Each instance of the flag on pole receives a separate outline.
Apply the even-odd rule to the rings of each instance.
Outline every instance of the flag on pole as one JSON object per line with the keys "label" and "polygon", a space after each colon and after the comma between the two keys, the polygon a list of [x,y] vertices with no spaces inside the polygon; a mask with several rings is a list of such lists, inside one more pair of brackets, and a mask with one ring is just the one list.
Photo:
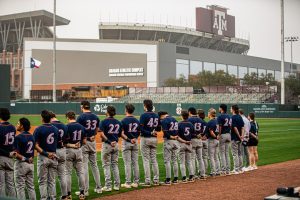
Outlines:
{"label": "flag on pole", "polygon": [[39,68],[41,64],[41,62],[40,61],[33,58],[31,58],[31,60],[30,64],[31,62],[30,67],[33,68]]}

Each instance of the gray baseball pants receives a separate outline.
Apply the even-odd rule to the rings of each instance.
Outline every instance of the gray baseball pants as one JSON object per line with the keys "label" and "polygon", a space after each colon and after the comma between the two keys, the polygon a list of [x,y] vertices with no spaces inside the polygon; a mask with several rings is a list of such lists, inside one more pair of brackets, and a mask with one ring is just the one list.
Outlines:
{"label": "gray baseball pants", "polygon": [[87,141],[87,142],[83,147],[82,145],[83,163],[84,170],[85,184],[85,191],[88,191],[89,189],[89,177],[88,162],[90,162],[91,167],[94,180],[98,189],[102,188],[101,186],[99,168],[98,169],[97,159],[96,144],[95,140],[94,142]]}
{"label": "gray baseball pants", "polygon": [[138,147],[138,143],[133,144],[130,142],[123,140],[122,143],[122,156],[124,161],[125,167],[126,184],[131,184],[131,168],[133,168],[134,182],[135,183],[139,183],[139,179],[140,175],[139,172],[138,155],[138,151],[139,151]]}
{"label": "gray baseball pants", "polygon": [[[192,144],[192,166],[194,171],[194,175],[199,174],[201,175],[199,176],[204,176],[205,174],[205,165],[204,165],[202,148],[203,148],[202,140],[200,139],[195,138],[191,140]],[[196,171],[196,160],[198,164],[198,170],[199,172]]]}
{"label": "gray baseball pants", "polygon": [[144,138],[146,137],[141,137],[141,141],[140,145],[141,147],[141,151],[143,162],[144,171],[145,175],[145,183],[151,183],[151,176],[150,167],[150,163],[151,161],[154,176],[153,179],[153,181],[158,182],[159,180],[159,171],[158,164],[156,156],[157,148],[157,139],[156,137]]}
{"label": "gray baseball pants", "polygon": [[231,137],[230,133],[225,133],[227,134],[222,134],[220,135],[219,146],[221,162],[221,169],[223,173],[228,172],[230,172],[231,167],[230,154],[229,156],[230,147]]}
{"label": "gray baseball pants", "polygon": [[118,150],[118,144],[114,147],[113,148],[110,144],[104,143],[102,145],[102,150],[101,154],[102,164],[104,170],[105,180],[105,185],[107,188],[111,188],[112,187],[111,172],[111,167],[112,169],[112,170],[114,178],[114,186],[116,187],[120,187],[120,180],[118,164],[119,151]]}
{"label": "gray baseball pants", "polygon": [[206,139],[207,140],[202,140],[203,149],[202,150],[202,155],[205,168],[205,171],[209,170],[208,169],[208,140]]}
{"label": "gray baseball pants", "polygon": [[61,149],[57,149],[56,154],[58,158],[58,166],[57,170],[58,178],[60,182],[61,195],[64,196],[68,195],[67,190],[66,171],[66,149],[64,148],[59,148]]}
{"label": "gray baseball pants", "polygon": [[189,145],[183,143],[179,143],[180,148],[179,153],[179,157],[180,169],[182,177],[186,177],[186,165],[187,165],[189,173],[189,175],[194,175],[194,170],[192,164],[192,146],[191,144]]}
{"label": "gray baseball pants", "polygon": [[243,165],[243,160],[242,149],[242,145],[241,141],[237,141],[233,140],[231,142],[232,154],[233,156],[234,170],[238,172],[239,171],[242,169]]}
{"label": "gray baseball pants", "polygon": [[56,198],[56,182],[57,170],[58,162],[55,158],[55,160],[49,159],[49,158],[42,155],[38,155],[37,166],[37,171],[38,179],[40,194],[40,200],[55,200]]}
{"label": "gray baseball pants", "polygon": [[247,146],[242,144],[242,148],[243,162],[244,162],[246,167],[248,167],[250,165],[249,158],[249,154],[248,147]]}
{"label": "gray baseball pants", "polygon": [[15,182],[16,186],[17,198],[23,200],[23,199],[27,199],[25,193],[25,186],[27,189],[29,200],[34,200],[36,199],[36,195],[34,185],[34,164],[30,164],[26,162],[23,162],[19,160],[17,160],[14,165],[14,172]]}
{"label": "gray baseball pants", "polygon": [[71,188],[72,181],[71,183],[72,175],[72,169],[74,168],[76,172],[78,179],[80,192],[81,190],[82,192],[85,188],[85,179],[84,175],[83,162],[82,150],[80,147],[79,149],[67,148],[66,151],[66,176],[67,188],[67,192],[71,192]]}
{"label": "gray baseball pants", "polygon": [[216,139],[208,139],[208,148],[210,163],[211,170],[211,174],[214,175],[218,174],[220,171],[220,164],[218,155],[219,145],[219,141]]}
{"label": "gray baseball pants", "polygon": [[14,177],[14,160],[11,158],[4,156],[0,156],[0,196],[3,196],[16,197],[16,194],[13,177]]}
{"label": "gray baseball pants", "polygon": [[179,144],[177,140],[172,140],[164,139],[163,149],[164,157],[164,162],[166,170],[166,178],[171,178],[171,163],[172,161],[174,177],[177,177],[178,179],[178,165],[177,158],[179,150]]}

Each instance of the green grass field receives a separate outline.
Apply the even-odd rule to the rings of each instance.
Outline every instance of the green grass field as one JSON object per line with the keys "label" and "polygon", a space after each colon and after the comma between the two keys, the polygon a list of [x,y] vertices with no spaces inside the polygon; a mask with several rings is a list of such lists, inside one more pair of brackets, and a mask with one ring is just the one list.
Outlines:
{"label": "green grass field", "polygon": [[[259,144],[259,166],[291,160],[300,158],[300,119],[257,119],[260,126],[259,135],[260,139]],[[122,189],[118,192],[113,191],[113,192],[104,193],[101,195],[95,194],[93,191],[94,187],[94,183],[92,173],[90,173],[90,188],[89,195],[88,199],[93,199],[101,196],[108,195],[129,191],[134,189]],[[158,144],[157,159],[159,164],[160,176],[161,181],[163,181],[165,177],[165,172],[163,160],[162,148],[162,144]],[[125,181],[124,166],[123,160],[120,152],[119,164],[120,176],[122,184]],[[41,120],[39,116],[25,116],[30,120],[33,126],[37,126],[41,124]],[[73,172],[72,183],[72,187],[73,199],[77,199],[74,193],[78,188],[77,178]],[[98,163],[101,179],[102,186],[104,184],[104,179],[103,170],[101,165],[100,152],[98,154]],[[141,180],[142,183],[144,180],[144,174],[141,156],[139,161]],[[13,115],[10,121],[12,124],[16,124],[19,118],[24,116],[17,115]],[[35,175],[35,183],[37,194],[37,199],[39,199],[38,185],[37,181],[37,177]],[[61,121],[66,122],[63,116],[58,117]],[[117,116],[118,119],[122,119],[123,116]],[[104,116],[100,116],[100,120],[104,118]],[[58,196],[59,194],[59,189],[57,186]]]}

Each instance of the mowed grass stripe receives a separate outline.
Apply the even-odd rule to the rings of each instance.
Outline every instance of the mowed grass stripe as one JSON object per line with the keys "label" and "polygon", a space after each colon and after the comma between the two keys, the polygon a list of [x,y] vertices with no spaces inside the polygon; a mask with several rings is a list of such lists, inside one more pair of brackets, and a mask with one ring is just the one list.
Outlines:
{"label": "mowed grass stripe", "polygon": [[[259,136],[259,166],[264,165],[296,159],[300,158],[300,119],[257,119],[260,127]],[[104,193],[100,195],[94,193],[93,190],[95,186],[92,173],[90,172],[89,176],[90,180],[90,195],[88,199],[93,199],[101,196],[108,195],[130,191],[135,189],[122,189],[118,192]],[[157,158],[159,166],[160,174],[160,180],[163,181],[165,177],[165,171],[163,159],[163,144],[158,144],[157,153]],[[119,166],[121,182],[123,183],[125,179],[124,164],[121,153],[120,151],[119,156]],[[30,120],[33,126],[37,126],[41,124],[40,116],[36,115],[23,115]],[[78,186],[77,177],[73,171],[72,181],[72,185],[73,199],[78,199],[73,193],[78,190]],[[104,177],[101,159],[101,151],[97,155],[98,164],[101,177],[101,182],[104,186]],[[142,183],[144,180],[144,172],[142,162],[141,154],[139,151],[139,165],[140,169],[141,181]],[[18,119],[24,116],[20,115],[13,115],[10,121],[12,124],[16,124]],[[35,171],[35,183],[37,194],[37,199],[39,199],[38,182],[37,183],[36,169]],[[62,122],[66,122],[64,116],[57,116]],[[119,115],[116,118],[120,120],[124,117]],[[59,185],[57,184],[58,195],[60,195]],[[100,119],[104,119],[104,116],[100,116]],[[180,119],[177,117],[178,121]]]}

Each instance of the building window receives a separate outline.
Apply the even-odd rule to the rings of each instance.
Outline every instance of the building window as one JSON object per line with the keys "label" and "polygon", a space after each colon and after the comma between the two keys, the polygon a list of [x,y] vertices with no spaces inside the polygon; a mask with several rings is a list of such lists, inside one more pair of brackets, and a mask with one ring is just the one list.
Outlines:
{"label": "building window", "polygon": [[213,73],[215,73],[215,63],[212,63],[204,62],[204,71],[209,71]]}
{"label": "building window", "polygon": [[288,78],[290,74],[289,72],[285,72],[284,75],[285,73],[285,78]]}
{"label": "building window", "polygon": [[203,68],[202,63],[201,61],[200,61],[190,61],[190,75],[196,75],[203,71],[202,66]]}
{"label": "building window", "polygon": [[176,78],[181,78],[179,77],[183,76],[187,79],[188,79],[189,73],[189,60],[177,59],[176,60]]}
{"label": "building window", "polygon": [[281,72],[279,71],[275,71],[275,79],[276,81],[280,81],[281,77]]}
{"label": "building window", "polygon": [[233,75],[237,77],[237,66],[229,65],[228,66],[228,74]]}
{"label": "building window", "polygon": [[258,69],[258,76],[260,77],[264,77],[266,74],[266,70],[264,69]]}
{"label": "building window", "polygon": [[227,73],[227,68],[225,64],[216,64],[216,71],[225,71],[223,72]]}
{"label": "building window", "polygon": [[243,79],[244,78],[247,73],[248,75],[248,68],[246,67],[239,66],[238,71],[239,73],[238,78]]}
{"label": "building window", "polygon": [[267,75],[270,74],[273,76],[271,77],[275,77],[275,74],[274,70],[267,70]]}
{"label": "building window", "polygon": [[253,72],[254,73],[257,75],[258,73],[257,68],[249,68],[249,72],[248,72],[250,76]]}

